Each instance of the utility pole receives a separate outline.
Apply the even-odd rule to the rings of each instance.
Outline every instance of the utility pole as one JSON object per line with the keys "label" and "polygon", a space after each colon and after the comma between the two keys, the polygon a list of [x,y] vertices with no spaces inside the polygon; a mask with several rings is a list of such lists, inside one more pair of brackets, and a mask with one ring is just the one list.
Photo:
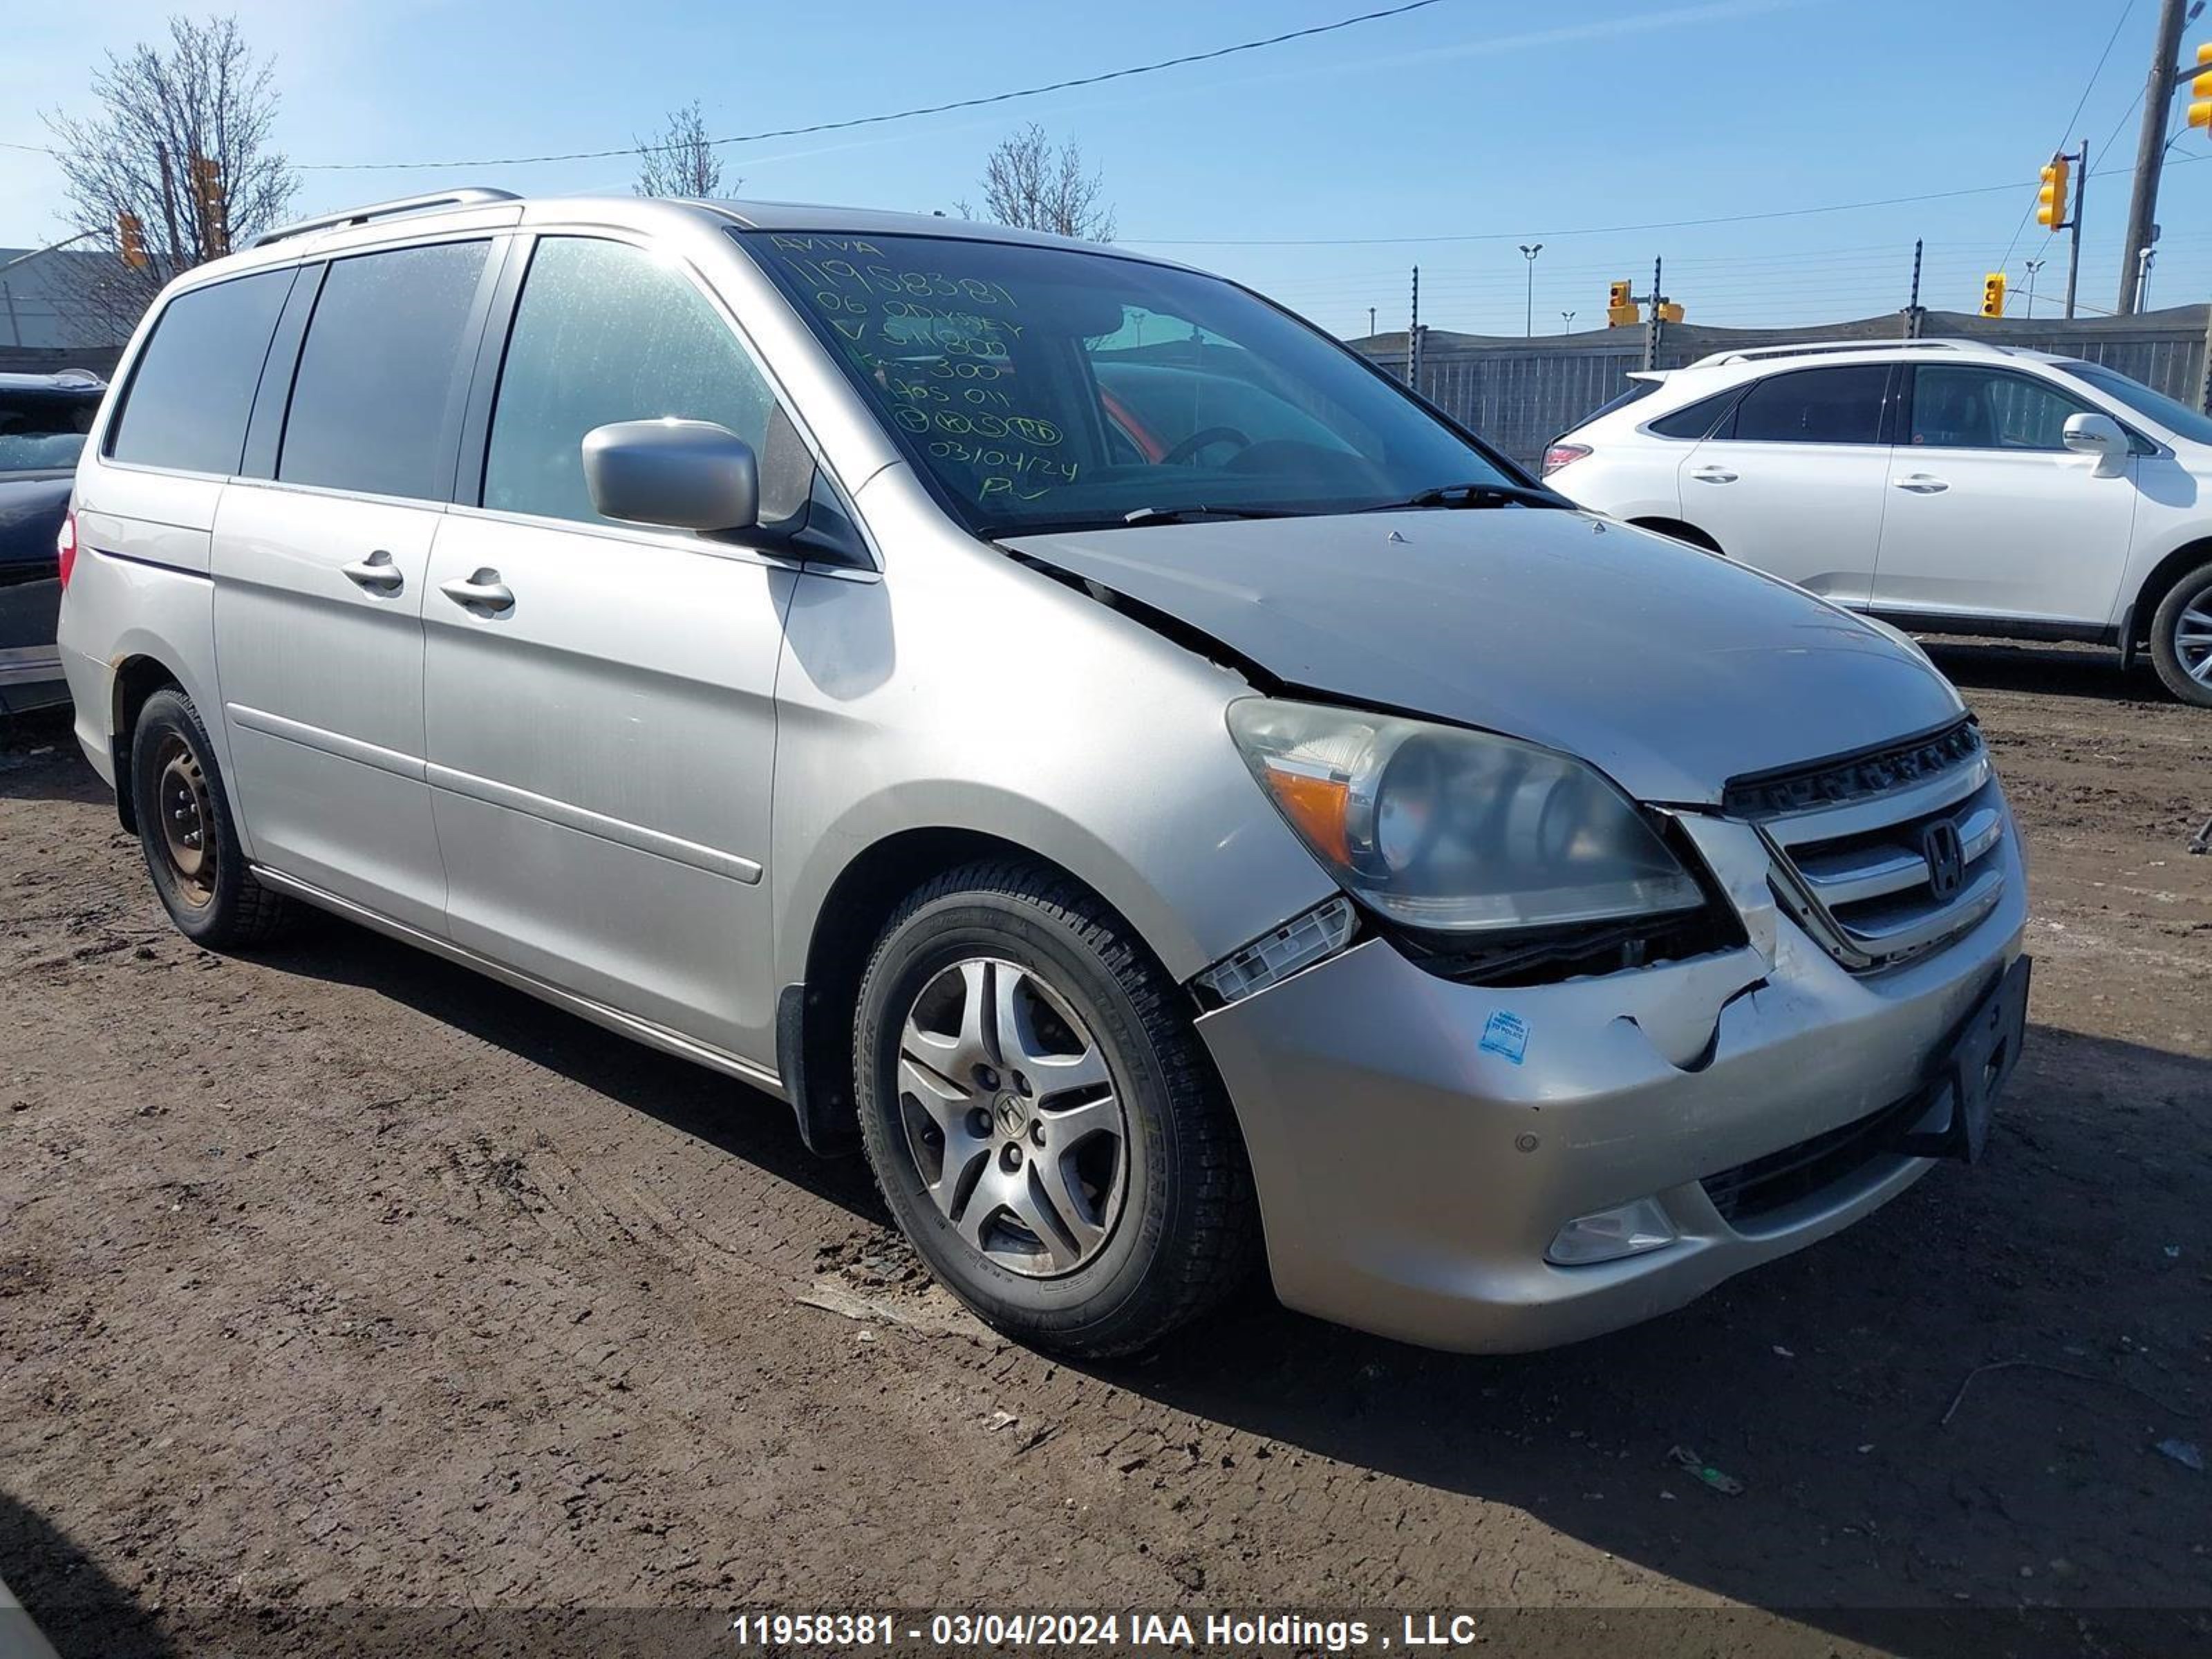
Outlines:
{"label": "utility pole", "polygon": [[1540,242],[1533,245],[1519,245],[1519,250],[1527,264],[1528,276],[1527,303],[1524,321],[1524,337],[1533,337],[1533,283],[1534,266],[1536,258],[1541,252],[1543,245]]}
{"label": "utility pole", "polygon": [[1905,315],[1905,338],[1916,339],[1921,337],[1923,313],[1920,302],[1920,294],[1923,263],[1923,240],[1916,238],[1914,251],[1910,295]]}
{"label": "utility pole", "polygon": [[1371,306],[1368,307],[1370,318],[1370,325],[1369,337],[1372,338],[1376,332],[1376,308]]}
{"label": "utility pole", "polygon": [[1655,257],[1654,272],[1644,339],[1642,368],[1647,372],[1656,368],[1662,328],[1662,307],[1663,303],[1662,260]]}
{"label": "utility pole", "polygon": [[2137,155],[2124,247],[2117,313],[2124,316],[2136,313],[2142,255],[2155,238],[2154,219],[2166,137],[2165,128],[2173,94],[2182,33],[2189,9],[2188,0],[2161,0],[2158,31],[2145,94]]}
{"label": "utility pole", "polygon": [[1418,352],[1420,331],[1419,306],[1419,269],[1416,264],[1412,269],[1410,319],[1407,339],[1406,378],[1407,386],[1418,391]]}
{"label": "utility pole", "polygon": [[2070,223],[2071,242],[2068,270],[2064,316],[2069,320],[2075,318],[2076,311],[2076,290],[2079,275],[2082,222],[2087,183],[2089,175],[2088,147],[2085,139],[2079,144],[2075,169],[2075,191]]}
{"label": "utility pole", "polygon": [[2034,258],[2025,261],[2025,266],[2028,277],[2026,301],[2026,316],[2032,319],[2037,276],[2046,262],[2045,258]]}

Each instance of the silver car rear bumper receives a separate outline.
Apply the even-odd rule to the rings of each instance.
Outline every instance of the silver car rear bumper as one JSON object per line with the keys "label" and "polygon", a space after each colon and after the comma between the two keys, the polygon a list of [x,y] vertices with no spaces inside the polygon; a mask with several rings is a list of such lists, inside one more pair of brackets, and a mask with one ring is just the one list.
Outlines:
{"label": "silver car rear bumper", "polygon": [[[1201,1019],[1199,1024],[1235,1103],[1251,1156],[1276,1291],[1289,1307],[1431,1347],[1493,1352],[1541,1348],[1603,1333],[1679,1307],[1734,1273],[1826,1237],[1894,1197],[1931,1168],[1930,1160],[1881,1149],[1830,1161],[1834,1178],[1755,1217],[1726,1220],[1704,1182],[1911,1102],[1957,1030],[2021,953],[2027,901],[2015,835],[2006,834],[2000,900],[1972,928],[1927,956],[1877,973],[1853,975],[1786,917],[1758,917],[1749,948],[1634,972],[1510,990],[1465,985],[1432,975],[1377,939]],[[1567,1221],[1644,1197],[1656,1200],[1680,1237],[1654,1252],[1589,1266],[1553,1266],[1546,1251]]]}

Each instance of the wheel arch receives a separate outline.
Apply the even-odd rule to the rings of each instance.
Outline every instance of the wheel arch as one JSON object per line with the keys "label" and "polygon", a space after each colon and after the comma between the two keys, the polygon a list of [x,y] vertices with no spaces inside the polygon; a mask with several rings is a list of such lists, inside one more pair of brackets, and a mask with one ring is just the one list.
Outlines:
{"label": "wheel arch", "polygon": [[810,924],[802,979],[782,986],[776,1002],[777,1066],[805,1144],[817,1153],[849,1152],[858,1146],[858,1120],[854,1092],[853,1022],[862,975],[886,921],[907,896],[947,871],[988,860],[1018,860],[1041,866],[1080,887],[1124,924],[1133,940],[1152,951],[1140,929],[1094,884],[1060,861],[998,834],[971,826],[938,824],[901,829],[869,843],[847,862],[826,889]]}
{"label": "wheel arch", "polygon": [[2187,573],[2212,562],[2212,536],[2185,542],[2168,552],[2154,565],[2138,589],[2131,607],[2123,618],[2118,642],[2124,666],[2131,666],[2136,653],[2149,643],[2153,621],[2159,607],[2173,587]]}
{"label": "wheel arch", "polygon": [[118,818],[124,830],[135,835],[138,830],[130,769],[131,750],[137,723],[146,702],[160,690],[171,687],[189,696],[181,678],[159,656],[141,653],[127,655],[116,664],[112,678],[109,732],[116,786],[114,793]]}
{"label": "wheel arch", "polygon": [[1639,515],[1626,520],[1632,526],[1652,531],[1692,544],[1723,557],[1727,556],[1717,540],[1704,530],[1685,520],[1661,515]]}

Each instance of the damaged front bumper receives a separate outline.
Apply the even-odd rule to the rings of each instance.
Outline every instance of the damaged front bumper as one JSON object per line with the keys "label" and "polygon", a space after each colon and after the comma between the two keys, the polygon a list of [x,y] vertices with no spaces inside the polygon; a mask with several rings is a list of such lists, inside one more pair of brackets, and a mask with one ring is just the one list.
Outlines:
{"label": "damaged front bumper", "polygon": [[[1827,1237],[1895,1196],[1932,1167],[1925,1152],[1953,1110],[1937,1075],[1970,1020],[1987,1013],[2021,950],[2025,877],[2007,815],[2002,897],[1974,926],[1927,955],[1874,974],[1852,974],[1773,905],[1766,849],[1747,825],[1687,815],[1681,821],[1744,919],[1750,943],[1742,948],[1605,976],[1509,989],[1458,983],[1429,973],[1374,938],[1198,1022],[1239,1115],[1258,1191],[1273,1285],[1287,1306],[1427,1346],[1492,1352],[1542,1348],[1615,1329],[1680,1306],[1733,1273]],[[1634,1223],[1638,1253],[1578,1264],[1561,1231],[1581,1218],[1611,1216],[1614,1229]]]}

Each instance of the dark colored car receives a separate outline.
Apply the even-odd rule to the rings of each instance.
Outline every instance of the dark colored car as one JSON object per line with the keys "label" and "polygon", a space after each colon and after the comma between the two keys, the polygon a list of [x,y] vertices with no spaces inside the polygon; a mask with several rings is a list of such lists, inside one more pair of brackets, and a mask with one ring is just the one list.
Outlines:
{"label": "dark colored car", "polygon": [[0,709],[18,712],[64,702],[69,696],[54,641],[60,591],[57,538],[67,512],[77,458],[106,386],[85,370],[66,370],[52,374],[0,374]]}

